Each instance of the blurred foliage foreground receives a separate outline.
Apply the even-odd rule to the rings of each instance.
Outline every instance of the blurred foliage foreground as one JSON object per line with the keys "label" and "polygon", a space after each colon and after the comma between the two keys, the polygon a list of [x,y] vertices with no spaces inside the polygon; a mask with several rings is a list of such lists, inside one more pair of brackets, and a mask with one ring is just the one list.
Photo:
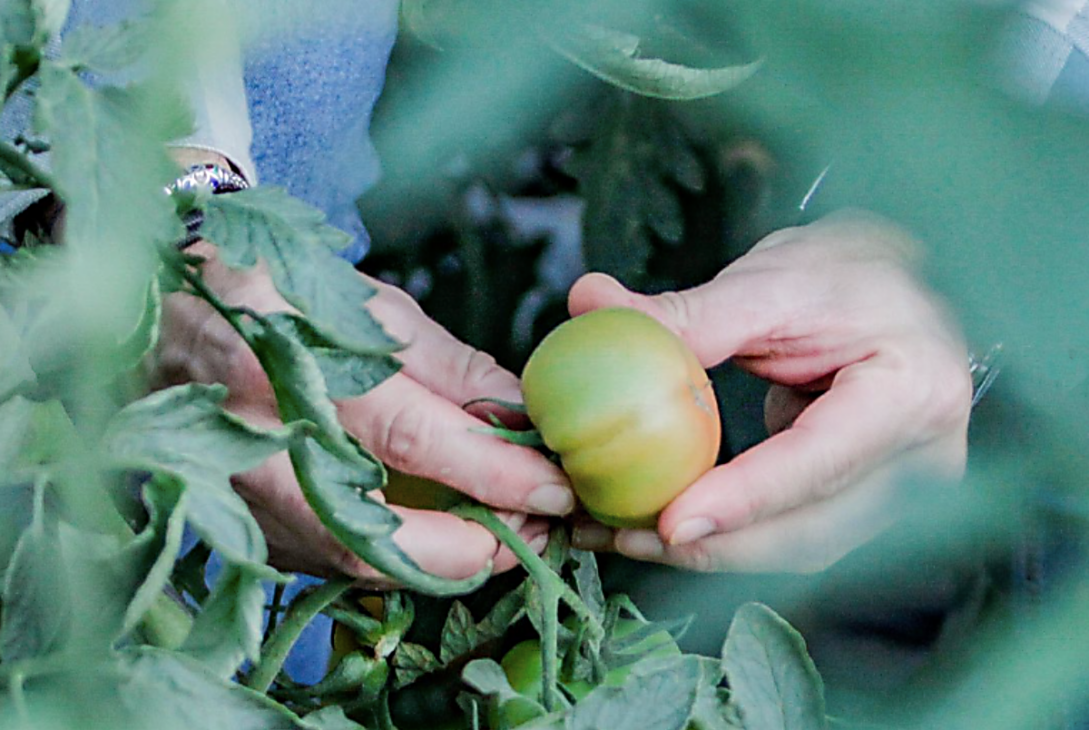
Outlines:
{"label": "blurred foliage foreground", "polygon": [[[267,187],[212,199],[169,200],[160,191],[174,175],[164,144],[186,133],[188,113],[175,99],[195,13],[165,1],[139,22],[69,35],[55,52],[45,48],[68,12],[64,1],[6,0],[0,6],[0,78],[6,110],[32,108],[31,130],[0,145],[3,194],[53,195],[65,205],[65,246],[28,246],[0,259],[0,728],[134,727],[505,727],[564,728],[1074,727],[1086,702],[1089,606],[1083,572],[1089,338],[1085,294],[1089,124],[1065,109],[1030,107],[1001,91],[996,61],[1013,17],[1004,3],[960,0],[776,0],[731,3],[404,1],[403,30],[373,131],[387,168],[383,183],[359,203],[376,242],[366,268],[407,287],[455,333],[517,368],[533,343],[562,313],[563,290],[583,270],[604,270],[645,291],[691,285],[708,278],[765,232],[846,205],[874,209],[912,228],[931,248],[930,273],[982,351],[1002,342],[1001,374],[976,411],[970,476],[955,494],[920,488],[897,531],[823,575],[810,578],[652,575],[684,590],[614,592],[590,555],[566,549],[561,528],[543,560],[532,557],[482,511],[459,507],[514,544],[526,571],[500,580],[445,581],[423,573],[390,539],[398,520],[367,493],[383,486],[386,471],[337,421],[332,399],[361,395],[397,370],[397,346],[361,306],[373,293],[335,254],[346,239],[303,204]],[[327,582],[282,605],[286,577],[268,566],[263,534],[228,479],[286,449],[308,501],[331,531],[361,557],[411,587],[367,608],[344,582]],[[260,430],[222,410],[223,389],[192,384],[140,397],[139,364],[157,340],[162,297],[178,290],[206,299],[252,347],[274,385],[284,428]],[[223,303],[203,283],[197,262],[171,245],[184,233],[179,214],[201,208],[207,232],[235,268],[264,259],[295,314],[263,315]],[[338,662],[316,686],[298,685],[281,667],[301,631],[319,612],[335,618],[351,640]],[[894,653],[897,681],[879,686],[869,662],[890,649],[888,621],[918,594],[929,623],[909,663]],[[518,696],[495,659],[530,634],[542,638],[542,678],[536,695]],[[854,675],[859,694],[826,692],[798,632],[753,597],[768,598],[807,634],[826,676]],[[689,628],[691,645],[710,633],[718,646],[702,654],[654,655],[643,640]],[[835,657],[818,633],[831,613],[850,629],[859,651]],[[89,85],[86,72],[119,72],[150,56],[150,73],[125,86]],[[755,385],[718,372],[739,396],[723,412],[744,422]],[[666,594],[685,596],[681,611],[647,623],[642,611],[669,612]],[[759,436],[727,424],[733,451]],[[587,682],[592,691],[577,698],[557,677]],[[204,568],[212,553],[220,566],[209,589]],[[610,672],[629,664],[625,680],[609,684]],[[641,625],[634,635],[615,630],[625,620]]]}

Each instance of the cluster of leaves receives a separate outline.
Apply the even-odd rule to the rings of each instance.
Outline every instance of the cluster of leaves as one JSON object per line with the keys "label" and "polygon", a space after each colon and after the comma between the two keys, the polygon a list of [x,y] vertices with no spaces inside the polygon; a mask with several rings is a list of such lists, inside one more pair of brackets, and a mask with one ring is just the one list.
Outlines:
{"label": "cluster of leaves", "polygon": [[[334,535],[370,563],[422,591],[437,594],[471,591],[484,577],[448,582],[423,572],[391,541],[400,520],[367,493],[383,486],[384,469],[338,422],[332,399],[362,394],[395,372],[398,346],[362,306],[374,293],[338,254],[347,237],[324,223],[322,215],[274,188],[255,189],[229,197],[172,201],[161,190],[176,174],[165,145],[188,132],[188,114],[172,92],[178,81],[157,55],[181,57],[182,10],[168,3],[129,24],[69,33],[56,52],[45,50],[67,19],[67,2],[17,0],[0,9],[0,64],[6,113],[30,117],[26,127],[0,150],[4,196],[57,200],[64,209],[64,246],[32,246],[0,259],[0,485],[2,606],[0,636],[0,725],[65,728],[89,712],[80,698],[93,696],[107,727],[139,727],[149,711],[182,727],[199,722],[224,727],[318,727],[230,681],[246,660],[260,660],[266,583],[289,580],[268,566],[263,533],[228,479],[286,449],[309,502]],[[163,297],[176,291],[203,298],[224,317],[253,350],[270,380],[284,427],[259,429],[223,410],[224,388],[190,384],[131,399],[141,363],[158,338]],[[185,232],[179,216],[193,206],[203,209],[205,235],[216,240],[226,265],[244,270],[263,260],[293,314],[264,314],[225,304],[202,282],[198,260],[173,247]],[[224,564],[210,593],[179,602],[170,580],[185,539],[186,526],[205,549],[214,549]],[[186,694],[197,693],[215,705],[192,706]]]}
{"label": "cluster of leaves", "polygon": [[[319,703],[339,695],[341,704],[365,718],[380,717],[390,709],[380,704],[369,682],[392,673],[390,702],[394,708],[410,704],[415,713],[401,711],[406,727],[498,728],[586,728],[619,727],[658,730],[751,728],[760,730],[820,728],[827,727],[822,684],[801,637],[784,620],[763,604],[746,604],[735,615],[718,658],[679,653],[663,656],[650,638],[683,634],[687,621],[648,622],[624,594],[604,595],[593,554],[567,548],[559,532],[542,559],[527,551],[514,534],[479,508],[463,508],[462,513],[492,528],[521,558],[530,576],[497,599],[478,623],[465,605],[455,600],[446,617],[436,651],[404,639],[413,611],[404,594],[388,594],[381,620],[359,609],[359,604],[343,600],[329,612],[355,640],[325,681],[303,693],[286,691],[293,699]],[[515,687],[497,660],[525,630],[541,637],[541,686],[535,695]],[[446,694],[456,697],[457,707],[434,700],[431,714],[418,708],[435,678],[445,676],[462,681]],[[579,681],[586,693],[574,696],[557,681],[560,675]],[[623,683],[606,682],[608,672],[625,667]],[[570,618],[558,625],[557,603],[563,603]],[[616,631],[625,622],[639,625],[634,631]],[[385,658],[388,668],[377,669]],[[514,704],[517,714],[505,710]]]}

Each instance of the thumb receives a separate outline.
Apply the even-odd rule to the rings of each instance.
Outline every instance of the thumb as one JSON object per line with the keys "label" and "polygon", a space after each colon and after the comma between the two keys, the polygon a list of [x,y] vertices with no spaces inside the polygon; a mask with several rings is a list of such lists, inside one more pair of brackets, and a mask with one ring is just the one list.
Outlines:
{"label": "thumb", "polygon": [[[599,273],[583,275],[572,287],[568,296],[568,308],[571,315],[576,316],[599,308],[616,306],[636,309],[653,317],[682,338],[705,368],[716,366],[735,353],[742,342],[751,337],[755,324],[752,317],[733,318],[722,314],[740,311],[743,306],[746,313],[751,307],[738,299],[728,287],[723,287],[718,280],[681,292],[668,292],[650,296],[631,291],[611,276]],[[748,326],[741,328],[741,322],[746,322]]]}

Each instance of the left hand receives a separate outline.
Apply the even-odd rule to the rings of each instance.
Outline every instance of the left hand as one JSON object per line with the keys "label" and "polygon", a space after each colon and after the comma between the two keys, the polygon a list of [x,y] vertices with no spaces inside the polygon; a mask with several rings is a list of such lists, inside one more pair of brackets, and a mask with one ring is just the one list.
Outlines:
{"label": "left hand", "polygon": [[570,290],[569,306],[572,316],[604,306],[631,306],[652,315],[679,334],[707,368],[732,358],[735,364],[771,382],[764,409],[770,438],[702,476],[663,511],[656,530],[611,530],[593,522],[576,527],[575,544],[586,548],[615,550],[630,557],[705,571],[815,571],[825,568],[893,522],[893,498],[906,477],[956,479],[964,471],[972,390],[965,344],[938,297],[926,289],[912,271],[917,245],[899,229],[872,216],[835,215],[813,224],[774,233],[708,283],[690,290],[650,297],[628,291],[611,278],[596,273],[585,276]]}

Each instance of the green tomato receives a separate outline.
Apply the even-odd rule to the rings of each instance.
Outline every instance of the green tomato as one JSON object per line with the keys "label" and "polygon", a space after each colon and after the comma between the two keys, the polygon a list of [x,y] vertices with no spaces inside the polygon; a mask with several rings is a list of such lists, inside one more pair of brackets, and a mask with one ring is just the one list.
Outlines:
{"label": "green tomato", "polygon": [[717,403],[709,377],[693,353],[677,335],[648,315],[629,308],[605,308],[566,321],[550,333],[532,353],[522,373],[522,389],[527,412],[548,447],[558,454],[575,490],[588,512],[602,523],[617,527],[653,527],[661,510],[716,463],[721,437],[721,427]]}

